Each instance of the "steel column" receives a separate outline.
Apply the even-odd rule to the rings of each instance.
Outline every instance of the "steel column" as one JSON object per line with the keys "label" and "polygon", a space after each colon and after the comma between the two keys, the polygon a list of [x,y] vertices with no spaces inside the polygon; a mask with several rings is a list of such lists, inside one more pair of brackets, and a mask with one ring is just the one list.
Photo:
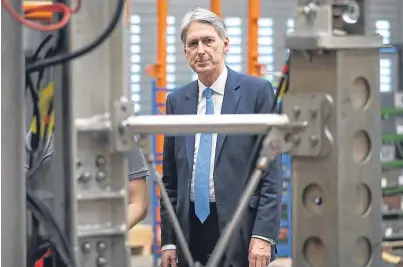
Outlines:
{"label": "steel column", "polygon": [[289,96],[295,93],[328,93],[334,101],[327,127],[334,141],[330,154],[322,158],[292,157],[292,173],[293,195],[292,200],[293,236],[293,266],[302,266],[305,260],[312,266],[326,266],[330,267],[343,266],[365,266],[372,259],[371,266],[381,266],[381,219],[380,156],[379,81],[379,58],[377,49],[352,50],[332,51],[325,55],[314,57],[312,62],[308,62],[303,55],[294,53],[290,65],[291,80]]}
{"label": "steel column", "polygon": [[[356,24],[346,24],[343,20],[354,17],[343,1],[321,0],[318,5],[301,1],[296,18],[296,30],[286,41],[287,47],[291,49],[290,78],[291,83],[287,97],[295,97],[299,102],[289,103],[284,99],[284,111],[290,115],[290,121],[309,120],[315,118],[319,112],[301,96],[312,97],[325,94],[332,100],[325,125],[328,137],[333,141],[330,150],[318,157],[307,157],[316,144],[317,136],[299,136],[302,143],[307,137],[312,147],[305,146],[303,150],[297,142],[291,152],[292,158],[293,187],[292,206],[292,261],[294,267],[305,266],[348,267],[382,266],[381,251],[381,199],[380,128],[379,49],[382,45],[380,38],[364,33],[365,25],[364,1],[357,1],[361,6],[361,13]],[[344,31],[344,36],[337,35],[339,31]]]}
{"label": "steel column", "polygon": [[[116,266],[130,266],[129,251],[126,245],[127,235],[126,215],[127,199],[127,182],[128,170],[126,157],[124,153],[115,153],[113,146],[115,135],[109,138],[105,135],[92,132],[83,132],[76,129],[75,149],[76,166],[74,179],[75,183],[76,233],[76,253],[78,266],[86,267],[111,265]],[[71,79],[72,97],[74,106],[73,115],[74,119],[113,112],[115,102],[128,95],[127,72],[127,49],[125,49],[125,38],[124,16],[122,15],[118,26],[109,38],[98,48],[81,58],[71,63]],[[109,1],[89,0],[83,2],[82,8],[79,13],[72,17],[70,25],[71,49],[75,50],[88,44],[89,40],[94,40],[104,30],[116,11],[118,1]],[[123,112],[133,112],[123,106],[119,110]]]}
{"label": "steel column", "polygon": [[[2,208],[1,206],[2,245],[1,252],[2,258],[1,262],[2,266],[26,266],[26,205],[24,167],[25,113],[24,86],[22,25],[14,19],[2,7],[1,18],[2,30],[1,63],[3,67],[1,71],[1,91],[2,97],[1,104],[2,136],[1,140],[2,144],[1,164],[2,164],[1,196]],[[22,7],[22,1],[16,0],[8,1],[17,12],[20,12]]]}
{"label": "steel column", "polygon": [[[75,223],[76,215],[74,189],[75,181],[71,178],[74,177],[75,159],[74,137],[75,135],[74,128],[73,107],[72,90],[70,80],[69,66],[66,64],[61,66],[55,66],[55,92],[54,96],[55,108],[55,122],[54,141],[55,151],[52,162],[53,173],[59,173],[59,177],[54,177],[53,189],[56,195],[55,202],[55,208],[60,203],[62,217],[60,222],[72,246],[76,247],[75,232]],[[64,36],[63,48],[61,53],[67,53],[69,50],[69,34],[67,29],[62,29],[60,33]]]}

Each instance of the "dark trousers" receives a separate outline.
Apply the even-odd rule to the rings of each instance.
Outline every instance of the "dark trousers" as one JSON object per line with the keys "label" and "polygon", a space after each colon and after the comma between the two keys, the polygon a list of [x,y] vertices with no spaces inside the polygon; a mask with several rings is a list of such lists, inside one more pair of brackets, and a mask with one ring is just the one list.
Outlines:
{"label": "dark trousers", "polygon": [[218,222],[217,211],[215,203],[210,203],[210,213],[205,222],[201,223],[195,213],[194,204],[192,201],[190,204],[190,239],[189,246],[193,259],[198,262],[205,266],[214,249],[217,242],[220,236],[219,226]]}

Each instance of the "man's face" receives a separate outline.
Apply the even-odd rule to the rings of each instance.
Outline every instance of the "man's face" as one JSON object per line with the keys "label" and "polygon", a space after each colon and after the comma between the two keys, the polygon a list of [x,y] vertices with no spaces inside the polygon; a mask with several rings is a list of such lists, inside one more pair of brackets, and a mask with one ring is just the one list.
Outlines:
{"label": "man's face", "polygon": [[224,55],[229,51],[229,42],[228,38],[222,39],[212,25],[206,23],[192,22],[188,28],[186,33],[185,50],[185,56],[191,67],[197,74],[209,74],[219,70],[224,63]]}

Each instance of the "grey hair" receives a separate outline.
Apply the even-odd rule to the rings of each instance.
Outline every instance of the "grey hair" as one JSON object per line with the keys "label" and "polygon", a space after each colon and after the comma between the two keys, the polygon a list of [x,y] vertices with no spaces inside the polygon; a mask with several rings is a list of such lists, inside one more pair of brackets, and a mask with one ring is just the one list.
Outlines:
{"label": "grey hair", "polygon": [[181,30],[181,39],[184,44],[185,44],[186,38],[186,33],[188,28],[192,22],[196,22],[205,23],[212,25],[216,30],[219,36],[223,39],[227,38],[227,29],[225,25],[221,19],[215,14],[209,10],[202,8],[199,7],[186,13],[182,21]]}

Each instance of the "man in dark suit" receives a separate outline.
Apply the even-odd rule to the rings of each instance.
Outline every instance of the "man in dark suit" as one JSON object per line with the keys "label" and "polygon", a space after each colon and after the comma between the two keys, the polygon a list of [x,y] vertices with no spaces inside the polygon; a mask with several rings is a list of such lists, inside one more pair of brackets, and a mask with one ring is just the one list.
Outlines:
{"label": "man in dark suit", "polygon": [[[165,136],[163,163],[163,181],[195,260],[205,265],[221,233],[235,211],[246,183],[244,175],[257,135],[203,134],[185,136]],[[204,115],[269,113],[274,99],[274,94],[270,83],[262,79],[237,73],[224,65],[224,57],[230,49],[225,25],[215,14],[205,9],[198,8],[185,15],[182,24],[181,38],[184,45],[185,56],[191,67],[198,75],[198,80],[174,91],[166,99],[166,114],[196,114]],[[224,257],[232,267],[266,267],[274,258],[276,243],[278,239],[282,185],[282,179],[280,173],[280,159],[276,159],[264,175],[259,186],[251,200],[241,223],[240,229],[234,235]],[[186,267],[184,259],[176,245],[175,235],[163,202],[161,202],[162,255],[161,260],[161,267],[177,266]]]}

